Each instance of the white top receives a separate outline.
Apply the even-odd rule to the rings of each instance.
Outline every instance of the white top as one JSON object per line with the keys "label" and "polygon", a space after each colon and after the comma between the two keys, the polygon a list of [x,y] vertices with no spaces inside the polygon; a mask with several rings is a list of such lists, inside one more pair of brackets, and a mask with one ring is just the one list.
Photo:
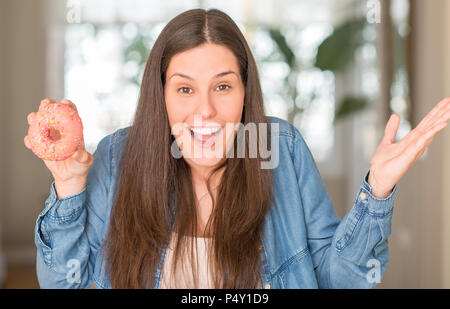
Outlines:
{"label": "white top", "polygon": [[[188,255],[184,260],[185,262],[177,267],[177,272],[174,278],[171,277],[171,268],[172,266],[175,241],[178,235],[174,233],[170,242],[166,256],[162,273],[161,285],[160,289],[190,289],[194,288],[194,284],[192,271],[190,268],[190,263],[189,259],[190,253],[189,247],[186,251]],[[197,252],[194,250],[194,259],[197,258],[196,253],[198,252],[198,288],[205,289],[213,289],[213,279],[208,267],[207,245],[209,245],[213,238],[203,237],[194,237],[197,245]],[[189,244],[192,237],[188,236],[183,236],[186,237]]]}

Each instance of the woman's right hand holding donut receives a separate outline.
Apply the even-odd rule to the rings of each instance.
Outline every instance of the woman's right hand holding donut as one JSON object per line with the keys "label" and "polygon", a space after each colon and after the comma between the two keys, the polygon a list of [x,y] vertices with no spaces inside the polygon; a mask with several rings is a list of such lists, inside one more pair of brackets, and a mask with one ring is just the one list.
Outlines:
{"label": "woman's right hand holding donut", "polygon": [[[45,164],[52,174],[55,181],[55,187],[58,198],[62,198],[77,194],[83,191],[86,185],[87,177],[90,168],[94,160],[92,155],[86,151],[83,138],[78,148],[72,156],[62,161],[55,161],[43,160]],[[55,100],[45,99],[40,102],[40,107],[49,104],[57,104]],[[67,104],[77,112],[75,104],[68,100],[62,100],[61,103]],[[33,112],[27,115],[28,124],[30,125],[36,113]],[[31,149],[31,146],[27,136],[25,136],[24,141],[26,147]]]}

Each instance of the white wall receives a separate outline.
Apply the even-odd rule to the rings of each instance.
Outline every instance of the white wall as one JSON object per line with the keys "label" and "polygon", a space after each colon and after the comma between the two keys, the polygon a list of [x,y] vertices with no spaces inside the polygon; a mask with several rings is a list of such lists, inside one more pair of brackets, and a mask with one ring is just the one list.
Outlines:
{"label": "white wall", "polygon": [[[2,180],[5,175],[4,146],[0,146],[0,285],[1,287],[6,277],[4,258],[3,249],[3,227],[5,202],[4,200],[5,194]],[[5,115],[5,92],[7,79],[5,74],[1,74],[5,69],[6,50],[0,47],[0,145],[5,145],[4,141],[5,135],[4,127],[3,125],[4,123],[1,118],[3,118],[1,115]],[[7,19],[6,8],[6,2],[0,2],[0,46],[3,46],[5,42],[2,40],[5,36]]]}
{"label": "white wall", "polygon": [[[399,189],[394,209],[393,228],[392,235],[390,239],[390,264],[383,279],[381,287],[392,288],[443,288],[443,281],[449,287],[450,271],[447,264],[449,248],[450,234],[447,227],[449,215],[449,200],[446,196],[449,188],[450,129],[446,128],[443,132],[439,133],[429,147],[425,155],[406,174],[399,184]],[[412,93],[416,104],[415,118],[419,121],[442,99],[450,95],[448,85],[445,80],[449,75],[448,56],[449,32],[449,23],[444,21],[450,19],[449,0],[436,0],[430,1],[414,0],[416,5],[416,35],[414,64],[416,72]]]}
{"label": "white wall", "polygon": [[4,68],[1,73],[3,87],[2,92],[0,123],[2,123],[2,145],[8,145],[2,148],[0,160],[3,164],[3,171],[0,180],[0,187],[3,191],[1,195],[1,211],[3,232],[3,246],[11,262],[21,263],[21,259],[29,259],[33,257],[31,250],[34,246],[34,223],[38,214],[43,208],[44,203],[49,191],[50,174],[43,163],[24,147],[23,139],[27,132],[28,126],[26,119],[27,114],[37,110],[40,100],[46,96],[45,87],[45,60],[46,48],[44,27],[45,23],[44,6],[42,1],[26,1],[2,0],[0,10],[6,16],[2,16],[3,30],[0,46]]}
{"label": "white wall", "polygon": [[[448,159],[444,160],[442,188],[443,196],[443,205],[444,207],[441,222],[443,226],[443,232],[442,245],[443,249],[442,270],[443,277],[442,280],[442,287],[447,289],[450,288],[450,193],[450,158],[450,134],[450,130],[447,126],[442,138],[444,141],[444,150],[443,157]],[[444,41],[443,43],[445,52],[443,69],[445,70],[443,79],[444,95],[450,97],[450,59],[449,55],[450,47],[450,2],[446,0],[444,11],[446,16],[443,34]]]}

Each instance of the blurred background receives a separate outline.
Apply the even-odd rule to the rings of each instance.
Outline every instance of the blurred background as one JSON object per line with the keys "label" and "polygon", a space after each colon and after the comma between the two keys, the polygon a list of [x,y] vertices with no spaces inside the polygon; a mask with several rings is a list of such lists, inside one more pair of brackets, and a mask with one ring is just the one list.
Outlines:
{"label": "blurred background", "polygon": [[[396,140],[402,139],[442,98],[450,96],[450,59],[446,56],[450,48],[450,0],[232,0],[228,1],[180,0],[0,0],[0,288],[39,288],[35,271],[34,225],[47,197],[52,179],[43,162],[24,147],[23,140],[28,128],[26,115],[37,109],[42,98],[70,99],[77,105],[83,122],[86,146],[92,153],[102,137],[130,124],[136,107],[143,68],[154,41],[167,22],[183,11],[194,8],[217,8],[229,14],[238,24],[248,41],[258,63],[267,114],[286,119],[299,128],[312,152],[340,218],[352,207],[358,190],[369,167],[369,161],[384,132],[384,127],[391,113],[398,113],[402,119]],[[419,161],[411,168],[400,182],[394,209],[393,230],[390,239],[390,264],[378,288],[450,288],[450,130],[446,129],[438,135]]]}

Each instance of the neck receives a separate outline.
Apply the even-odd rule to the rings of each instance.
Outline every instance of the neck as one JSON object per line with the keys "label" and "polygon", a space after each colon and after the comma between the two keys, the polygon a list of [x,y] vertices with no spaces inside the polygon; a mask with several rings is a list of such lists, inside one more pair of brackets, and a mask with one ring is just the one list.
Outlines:
{"label": "neck", "polygon": [[[196,185],[206,185],[207,177],[208,179],[209,174],[213,169],[212,167],[190,166],[193,184]],[[213,175],[212,176],[210,180],[211,188],[217,187],[220,183],[220,181],[224,171],[224,167],[223,167]]]}
{"label": "neck", "polygon": [[[197,237],[206,237],[204,238],[212,237],[210,231],[205,231],[206,226],[211,214],[212,210],[212,202],[210,198],[213,197],[207,198],[209,193],[207,187],[207,178],[212,169],[201,168],[191,167],[191,172],[193,185],[197,201],[196,203],[198,220],[197,223],[197,230],[198,232]],[[210,187],[213,195],[215,195],[215,192],[220,183],[225,167],[224,167],[211,176],[210,183]]]}

